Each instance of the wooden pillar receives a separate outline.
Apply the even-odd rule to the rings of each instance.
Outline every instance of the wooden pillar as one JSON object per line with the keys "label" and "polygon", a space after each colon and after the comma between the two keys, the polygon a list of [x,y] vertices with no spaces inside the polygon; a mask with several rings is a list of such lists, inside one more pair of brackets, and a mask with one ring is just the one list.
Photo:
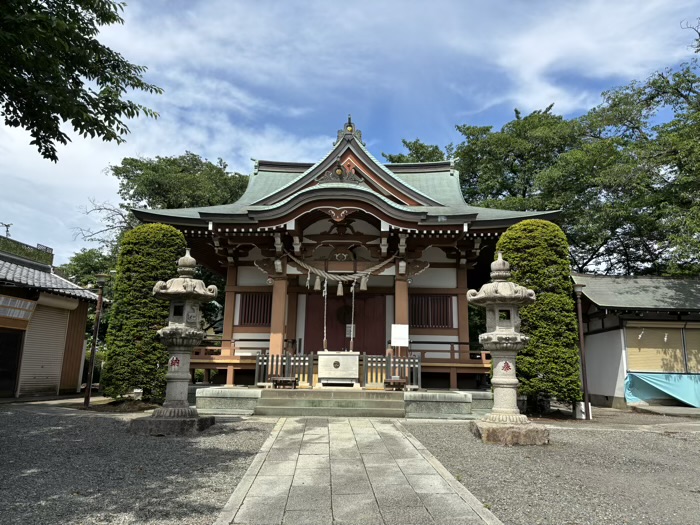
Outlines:
{"label": "wooden pillar", "polygon": [[[394,320],[395,324],[400,324],[409,325],[409,304],[408,283],[405,276],[396,276],[395,280],[394,301]],[[399,349],[399,356],[407,355],[409,349]]]}
{"label": "wooden pillar", "polygon": [[295,292],[290,292],[288,295],[286,330],[286,339],[295,340],[296,342],[296,334],[297,320],[298,294]]}
{"label": "wooden pillar", "polygon": [[[468,302],[464,290],[468,289],[467,270],[466,266],[458,266],[457,270],[457,288],[461,291],[457,296],[457,307],[458,337],[459,342],[469,342],[469,323]],[[463,346],[459,346],[460,354],[460,360],[464,361],[468,360],[470,347],[461,345]]]}
{"label": "wooden pillar", "polygon": [[235,350],[233,342],[234,330],[235,300],[235,293],[234,289],[237,284],[237,267],[233,265],[229,265],[227,271],[227,277],[225,291],[223,330],[221,356],[230,356],[234,355]]}
{"label": "wooden pillar", "polygon": [[234,384],[234,366],[232,365],[228,365],[227,367],[226,386],[231,388]]}
{"label": "wooden pillar", "polygon": [[272,305],[270,333],[270,355],[282,355],[284,348],[285,329],[288,282],[286,276],[282,277],[274,278],[272,301]]}

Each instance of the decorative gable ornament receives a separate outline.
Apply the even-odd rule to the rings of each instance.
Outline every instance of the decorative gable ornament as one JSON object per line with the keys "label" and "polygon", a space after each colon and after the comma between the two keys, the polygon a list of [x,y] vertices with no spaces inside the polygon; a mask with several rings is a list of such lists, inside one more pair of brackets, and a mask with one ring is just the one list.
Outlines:
{"label": "decorative gable ornament", "polygon": [[338,162],[334,169],[330,170],[319,176],[315,179],[318,184],[331,183],[342,183],[361,184],[364,182],[362,178],[357,175],[354,168],[349,169],[345,166]]}

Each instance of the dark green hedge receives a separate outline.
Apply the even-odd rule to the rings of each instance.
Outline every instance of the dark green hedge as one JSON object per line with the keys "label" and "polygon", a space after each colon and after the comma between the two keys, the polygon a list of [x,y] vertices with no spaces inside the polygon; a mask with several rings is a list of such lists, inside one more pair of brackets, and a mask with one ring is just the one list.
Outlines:
{"label": "dark green hedge", "polygon": [[129,393],[135,388],[143,389],[143,400],[158,401],[164,399],[168,355],[164,346],[158,342],[156,331],[167,324],[170,303],[154,298],[151,291],[158,280],[166,281],[176,276],[176,261],[185,254],[185,239],[181,232],[170,226],[159,224],[147,224],[136,228],[124,234],[118,259],[114,288],[114,302],[106,341],[107,355],[101,380],[106,395],[117,399]]}
{"label": "dark green hedge", "polygon": [[520,393],[528,396],[531,403],[544,398],[555,398],[563,402],[572,403],[581,400],[581,386],[579,370],[578,331],[572,285],[568,243],[562,230],[551,222],[540,220],[526,220],[510,227],[501,237],[496,248],[511,265],[513,281],[534,290],[538,296],[536,302],[521,309],[522,332],[530,336],[530,342],[517,358],[517,372],[520,383]]}

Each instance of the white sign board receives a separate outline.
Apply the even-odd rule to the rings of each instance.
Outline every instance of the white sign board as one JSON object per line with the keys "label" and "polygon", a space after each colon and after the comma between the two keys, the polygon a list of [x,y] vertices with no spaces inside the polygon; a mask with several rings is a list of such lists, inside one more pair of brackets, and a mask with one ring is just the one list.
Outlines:
{"label": "white sign board", "polygon": [[355,336],[355,325],[351,324],[346,324],[345,327],[345,337],[348,338],[354,338]]}
{"label": "white sign board", "polygon": [[399,324],[391,324],[391,346],[396,347],[409,347],[409,325]]}

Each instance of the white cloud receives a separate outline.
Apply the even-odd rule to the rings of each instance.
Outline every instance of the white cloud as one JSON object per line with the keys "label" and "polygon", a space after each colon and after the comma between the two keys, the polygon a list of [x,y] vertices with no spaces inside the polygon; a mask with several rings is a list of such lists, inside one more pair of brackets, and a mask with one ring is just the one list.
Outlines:
{"label": "white cloud", "polygon": [[149,66],[146,79],[166,89],[162,97],[135,93],[133,98],[161,113],[158,121],[142,118],[129,123],[132,132],[123,146],[75,137],[70,146],[60,148],[58,165],[41,159],[24,131],[0,127],[0,222],[14,222],[11,232],[17,240],[54,246],[60,264],[83,245],[72,239],[72,227],[92,224],[80,211],[90,197],[115,203],[117,183],[102,170],[128,156],[180,155],[187,149],[213,160],[221,156],[233,171],[250,172],[252,158],[313,162],[329,151],[335,133],[348,111],[352,112],[375,154],[399,148],[401,138],[454,137],[453,127],[463,116],[496,115],[495,127],[512,118],[512,108],[539,109],[553,102],[558,112],[580,112],[595,104],[602,88],[626,82],[688,56],[693,35],[678,28],[681,19],[695,19],[697,2],[645,1],[519,2],[495,1],[482,3],[441,0],[430,2],[383,1],[329,2],[261,2],[132,0],[125,9],[125,25],[106,28],[100,38],[133,62]]}
{"label": "white cloud", "polygon": [[691,53],[688,47],[693,35],[680,29],[680,21],[696,16],[697,2],[669,2],[661,0],[642,2],[594,0],[585,2],[542,2],[529,5],[529,12],[522,11],[510,19],[502,19],[498,31],[477,42],[468,35],[452,35],[451,45],[461,52],[498,67],[510,80],[501,90],[516,106],[527,110],[543,108],[554,102],[558,112],[566,113],[588,109],[599,100],[600,90],[587,81],[613,82],[608,87],[646,76],[655,70],[688,57]]}

